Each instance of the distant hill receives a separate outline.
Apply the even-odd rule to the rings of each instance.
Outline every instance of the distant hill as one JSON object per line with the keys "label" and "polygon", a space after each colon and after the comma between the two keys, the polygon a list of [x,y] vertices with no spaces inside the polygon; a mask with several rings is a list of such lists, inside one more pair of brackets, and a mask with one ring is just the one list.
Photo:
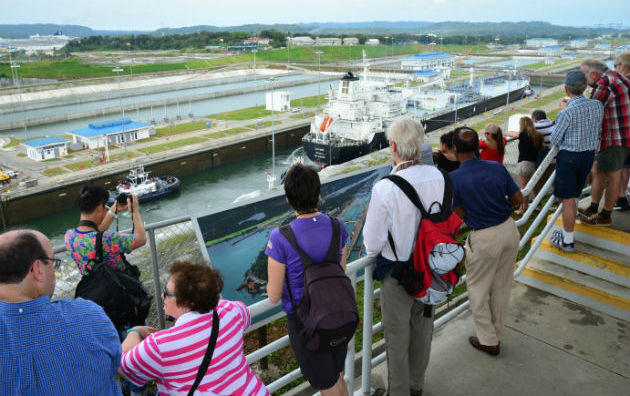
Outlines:
{"label": "distant hill", "polygon": [[130,34],[134,34],[149,33],[142,31],[120,31],[94,30],[88,27],[77,25],[40,24],[16,24],[12,25],[4,24],[0,24],[0,38],[27,38],[31,35],[39,34],[40,35],[52,35],[59,31],[60,31],[65,35],[75,37],[84,37],[100,35],[107,36],[112,36]]}
{"label": "distant hill", "polygon": [[306,33],[314,35],[368,34],[422,34],[431,33],[445,36],[466,35],[470,36],[477,35],[521,36],[526,35],[532,37],[565,35],[590,37],[603,34],[618,33],[627,34],[627,29],[596,28],[561,26],[539,21],[523,22],[443,22],[401,21],[392,22],[386,21],[368,21],[370,22],[336,23],[264,24],[251,24],[223,27],[208,25],[202,25],[178,28],[165,28],[152,31],[134,31],[94,30],[88,27],[78,25],[32,24],[0,25],[0,38],[24,38],[34,34],[47,35],[60,31],[69,36],[84,37],[101,35],[106,36],[113,36],[133,34],[169,35],[174,34],[188,34],[206,31],[211,32],[233,32],[240,31],[256,34],[264,30],[274,30],[293,34],[298,33]]}

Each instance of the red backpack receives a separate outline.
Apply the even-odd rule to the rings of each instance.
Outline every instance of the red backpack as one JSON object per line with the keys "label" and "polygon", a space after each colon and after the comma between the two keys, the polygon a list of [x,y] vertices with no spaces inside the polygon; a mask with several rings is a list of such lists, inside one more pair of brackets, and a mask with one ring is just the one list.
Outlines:
{"label": "red backpack", "polygon": [[[464,260],[465,252],[463,245],[455,239],[463,222],[452,210],[453,190],[451,179],[446,172],[438,168],[444,177],[444,195],[442,203],[434,202],[429,206],[429,211],[437,204],[440,210],[434,213],[428,213],[424,208],[413,186],[403,178],[397,175],[390,175],[383,177],[390,180],[400,188],[410,200],[421,212],[422,217],[417,233],[416,242],[410,258],[405,261],[399,261],[392,237],[388,230],[388,240],[396,258],[392,268],[392,275],[409,294],[427,305],[436,305],[446,301],[461,276],[461,266]],[[425,316],[431,310],[425,310]]]}

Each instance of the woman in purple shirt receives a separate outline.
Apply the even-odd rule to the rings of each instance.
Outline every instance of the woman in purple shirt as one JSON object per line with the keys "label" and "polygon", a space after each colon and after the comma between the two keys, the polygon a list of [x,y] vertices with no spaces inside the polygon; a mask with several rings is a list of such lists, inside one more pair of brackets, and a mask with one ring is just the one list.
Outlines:
{"label": "woman in purple shirt", "polygon": [[[299,254],[277,228],[271,234],[265,253],[268,257],[268,279],[267,290],[269,299],[273,302],[282,301],[283,310],[287,313],[288,331],[291,345],[303,375],[315,389],[321,390],[321,395],[348,395],[347,387],[343,377],[343,370],[347,349],[345,344],[338,348],[328,351],[313,351],[306,348],[299,335],[300,324],[291,307],[299,305],[303,294],[303,266]],[[284,183],[287,202],[294,208],[297,218],[290,223],[298,245],[315,263],[323,261],[327,254],[332,236],[332,218],[318,211],[317,204],[321,198],[320,193],[321,186],[318,174],[314,168],[295,163],[287,172]],[[340,259],[341,266],[345,269],[346,263],[343,251],[348,235],[342,221],[335,218],[341,224]],[[284,286],[287,280],[290,284],[293,300],[290,300],[288,292]]]}

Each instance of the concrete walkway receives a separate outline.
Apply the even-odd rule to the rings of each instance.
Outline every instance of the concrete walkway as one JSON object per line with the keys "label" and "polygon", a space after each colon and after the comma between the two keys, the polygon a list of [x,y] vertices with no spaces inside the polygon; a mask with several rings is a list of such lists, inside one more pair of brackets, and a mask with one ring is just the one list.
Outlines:
{"label": "concrete walkway", "polygon": [[[474,334],[471,313],[466,311],[434,332],[430,362],[426,375],[424,395],[630,395],[630,323],[618,320],[612,317],[515,282],[512,289],[509,315],[504,332],[500,355],[494,358],[469,346],[468,337]],[[387,375],[385,362],[373,370],[372,381],[373,388],[384,387]],[[360,381],[355,388],[360,393]]]}

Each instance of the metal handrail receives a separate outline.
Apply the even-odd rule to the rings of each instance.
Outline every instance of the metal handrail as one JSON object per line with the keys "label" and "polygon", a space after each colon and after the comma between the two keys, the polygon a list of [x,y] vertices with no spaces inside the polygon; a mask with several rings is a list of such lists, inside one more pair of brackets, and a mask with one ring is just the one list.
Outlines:
{"label": "metal handrail", "polygon": [[[374,298],[380,294],[380,290],[374,290],[372,270],[376,260],[372,257],[362,257],[348,264],[346,271],[355,289],[359,271],[364,270],[363,279],[364,310],[362,331],[363,339],[362,348],[361,393],[366,395],[370,394],[371,369],[386,360],[386,351],[373,358],[372,353],[372,336],[383,329],[382,322],[374,324],[373,319]],[[164,316],[160,296],[158,258],[155,234],[157,229],[189,221],[196,222],[190,215],[145,225],[150,249],[157,307],[161,326],[165,327]],[[274,352],[289,346],[289,336],[285,335],[280,338],[254,351],[246,356],[247,363],[250,364],[260,360]],[[528,253],[523,259],[514,273],[514,278],[519,276],[560,214],[562,206],[560,205]],[[353,337],[348,345],[348,351],[345,364],[345,378],[348,385],[349,394],[354,394],[354,378],[355,338]],[[524,215],[515,223],[519,226],[526,223],[533,212],[552,187],[555,171],[545,183]],[[544,219],[554,200],[552,196],[545,204],[519,242],[519,250],[530,240],[535,230]],[[523,190],[523,195],[528,195],[539,180],[557,153],[557,147],[554,146]],[[302,376],[298,368],[266,385],[269,392],[275,392]],[[281,303],[272,303],[268,298],[248,306],[251,316],[255,317],[277,309]],[[465,301],[435,320],[434,328],[441,327],[469,307],[469,301]],[[55,253],[66,251],[65,245],[54,248]],[[285,315],[282,311],[271,318],[276,319]],[[246,332],[250,332],[257,328],[257,324],[253,324]],[[466,276],[462,275],[460,283],[465,281]],[[203,247],[203,240],[199,240],[201,246]]]}

